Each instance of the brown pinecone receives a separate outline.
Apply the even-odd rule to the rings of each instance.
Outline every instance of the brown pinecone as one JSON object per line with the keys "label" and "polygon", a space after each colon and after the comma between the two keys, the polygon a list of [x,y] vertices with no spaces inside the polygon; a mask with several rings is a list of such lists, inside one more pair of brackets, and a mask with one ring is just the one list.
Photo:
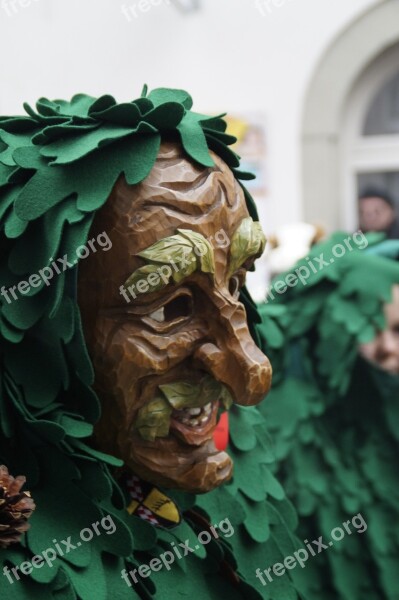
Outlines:
{"label": "brown pinecone", "polygon": [[20,541],[23,534],[28,530],[30,526],[27,522],[35,508],[35,504],[29,493],[21,490],[26,480],[24,476],[12,477],[9,473],[7,467],[0,465],[0,548],[5,548],[12,544]]}

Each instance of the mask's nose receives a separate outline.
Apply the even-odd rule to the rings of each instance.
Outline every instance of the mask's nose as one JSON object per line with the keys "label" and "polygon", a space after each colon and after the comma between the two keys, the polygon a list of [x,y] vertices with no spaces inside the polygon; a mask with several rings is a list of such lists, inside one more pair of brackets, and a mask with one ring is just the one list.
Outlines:
{"label": "mask's nose", "polygon": [[196,351],[195,356],[216,379],[224,383],[230,389],[237,404],[246,406],[259,404],[271,387],[272,370],[269,360],[255,344],[250,334],[247,323],[246,313],[243,305],[235,301],[228,302],[224,301],[224,305],[220,311],[215,307],[215,314],[209,323],[212,342],[205,343]]}

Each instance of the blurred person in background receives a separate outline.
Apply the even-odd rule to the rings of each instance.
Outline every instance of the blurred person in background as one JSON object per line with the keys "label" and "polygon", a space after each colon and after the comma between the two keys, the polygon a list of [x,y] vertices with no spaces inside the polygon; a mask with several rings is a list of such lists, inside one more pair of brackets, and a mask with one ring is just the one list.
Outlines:
{"label": "blurred person in background", "polygon": [[399,239],[399,219],[394,199],[387,193],[376,188],[367,188],[359,199],[359,225],[361,230],[366,233],[372,231],[382,232],[386,233],[388,239]]}
{"label": "blurred person in background", "polygon": [[299,539],[310,541],[323,539],[323,551],[310,556],[305,568],[292,571],[293,575],[300,578],[304,596],[309,600],[392,600],[398,599],[399,528],[399,357],[399,240],[382,240],[381,234],[367,234],[367,244],[345,251],[345,234],[335,234],[331,239],[318,245],[288,273],[275,279],[273,290],[284,290],[280,281],[287,282],[284,293],[276,293],[259,308],[263,319],[261,329],[274,369],[273,389],[261,408],[273,435],[280,479],[300,516]]}
{"label": "blurred person in background", "polygon": [[378,332],[378,334],[374,339],[367,343],[360,345],[360,353],[369,361],[384,371],[395,375],[399,375],[399,285],[396,285],[393,290],[393,295],[392,302],[385,306],[385,312],[387,327],[383,330]]}

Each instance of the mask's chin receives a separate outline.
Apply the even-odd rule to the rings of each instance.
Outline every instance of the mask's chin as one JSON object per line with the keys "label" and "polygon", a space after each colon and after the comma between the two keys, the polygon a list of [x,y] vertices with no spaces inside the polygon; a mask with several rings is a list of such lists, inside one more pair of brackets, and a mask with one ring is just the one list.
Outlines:
{"label": "mask's chin", "polygon": [[158,486],[196,493],[206,493],[228,481],[231,477],[233,468],[232,460],[227,453],[218,451],[215,447],[213,439],[209,439],[200,445],[196,446],[186,444],[171,433],[170,437],[150,442],[144,441],[134,444],[129,460],[126,456],[125,464],[143,479]]}

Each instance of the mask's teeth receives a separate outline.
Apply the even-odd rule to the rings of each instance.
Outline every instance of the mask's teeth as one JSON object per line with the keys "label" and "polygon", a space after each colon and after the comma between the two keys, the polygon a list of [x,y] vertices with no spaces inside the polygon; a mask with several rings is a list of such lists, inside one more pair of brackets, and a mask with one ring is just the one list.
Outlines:
{"label": "mask's teeth", "polygon": [[194,427],[201,426],[205,424],[210,420],[212,413],[212,403],[210,402],[202,408],[188,408],[180,410],[176,410],[174,413],[174,418],[182,423],[187,426]]}

